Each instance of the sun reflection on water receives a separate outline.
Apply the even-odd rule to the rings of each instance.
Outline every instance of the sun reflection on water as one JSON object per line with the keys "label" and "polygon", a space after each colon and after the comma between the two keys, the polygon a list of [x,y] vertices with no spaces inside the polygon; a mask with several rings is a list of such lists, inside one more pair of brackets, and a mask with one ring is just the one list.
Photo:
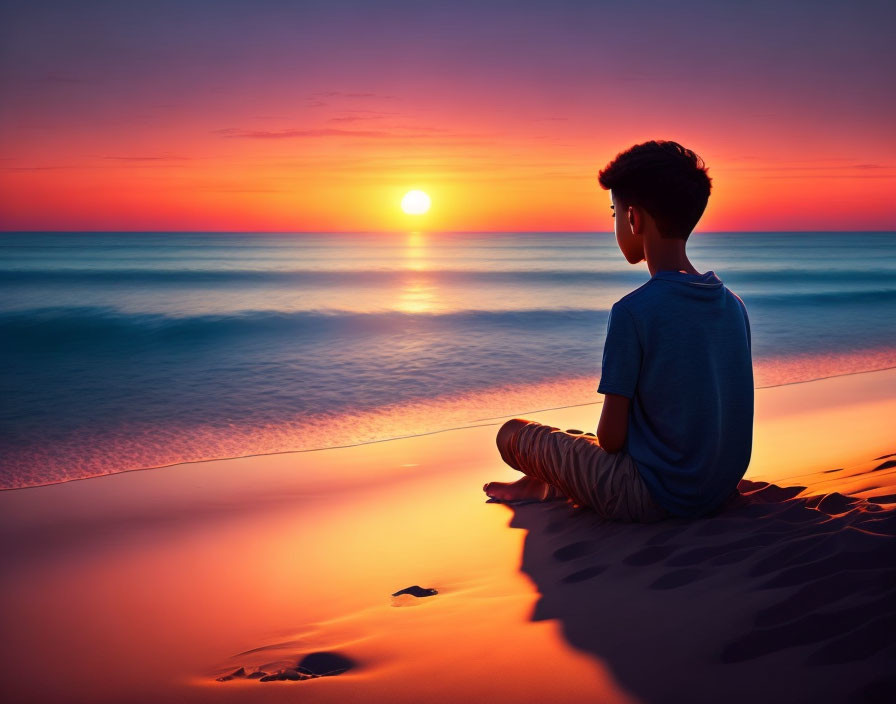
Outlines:
{"label": "sun reflection on water", "polygon": [[[437,288],[434,284],[432,277],[424,274],[409,274],[402,278],[398,301],[395,305],[396,310],[411,313],[425,313],[432,312],[437,308],[436,297]],[[406,267],[410,272],[426,272],[429,268],[425,235],[421,232],[412,232],[408,234],[404,256]]]}
{"label": "sun reflection on water", "polygon": [[425,258],[427,254],[426,241],[424,233],[420,232],[412,232],[408,234],[404,253],[406,268],[416,271],[425,271],[428,267],[428,263]]}

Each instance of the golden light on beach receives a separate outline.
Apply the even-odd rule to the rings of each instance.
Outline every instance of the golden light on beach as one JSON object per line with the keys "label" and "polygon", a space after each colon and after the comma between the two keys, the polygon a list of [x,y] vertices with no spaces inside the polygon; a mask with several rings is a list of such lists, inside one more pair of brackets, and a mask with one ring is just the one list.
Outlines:
{"label": "golden light on beach", "polygon": [[402,198],[401,207],[406,214],[413,215],[420,215],[424,214],[430,209],[431,203],[430,197],[424,192],[420,190],[411,190]]}

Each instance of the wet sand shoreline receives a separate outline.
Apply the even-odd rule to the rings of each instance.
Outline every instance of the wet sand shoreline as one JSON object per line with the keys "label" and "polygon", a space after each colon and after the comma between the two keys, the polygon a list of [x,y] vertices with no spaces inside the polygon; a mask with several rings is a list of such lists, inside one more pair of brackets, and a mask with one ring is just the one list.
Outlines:
{"label": "wet sand shoreline", "polygon": [[[896,417],[896,371],[890,370],[758,391],[753,462],[741,486],[744,502],[709,521],[665,521],[650,527],[610,524],[561,502],[512,506],[486,503],[483,481],[513,479],[517,473],[502,464],[493,443],[496,424],[388,442],[294,455],[215,461],[0,493],[6,683],[12,701],[281,701],[301,696],[308,701],[455,701],[459,699],[665,701],[680,694],[686,701],[877,701],[892,686],[895,535],[896,441],[885,419]],[[351,662],[340,674],[260,682],[247,677],[215,681],[236,671],[291,671],[316,652],[319,662]],[[593,407],[548,411],[530,417],[560,427],[591,427]],[[413,585],[438,591],[433,596],[391,595]]]}

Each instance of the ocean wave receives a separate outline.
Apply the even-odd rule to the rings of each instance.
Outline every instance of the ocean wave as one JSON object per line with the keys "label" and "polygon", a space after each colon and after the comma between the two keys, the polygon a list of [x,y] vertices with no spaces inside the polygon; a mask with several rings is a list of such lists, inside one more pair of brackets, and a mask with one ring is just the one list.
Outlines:
{"label": "ocean wave", "polygon": [[117,340],[139,344],[155,341],[159,343],[215,338],[256,340],[273,336],[291,336],[298,343],[308,341],[309,336],[330,339],[346,336],[363,336],[375,334],[423,334],[431,331],[460,330],[530,330],[547,331],[574,323],[578,325],[605,325],[608,311],[595,309],[488,311],[465,310],[448,313],[413,313],[397,311],[366,313],[339,311],[248,311],[227,315],[170,316],[152,313],[124,314],[111,307],[51,307],[0,313],[0,333],[9,348],[71,344],[104,346]]}
{"label": "ocean wave", "polygon": [[[159,285],[202,286],[233,285],[331,286],[335,287],[390,286],[409,278],[428,279],[445,284],[522,284],[593,285],[622,284],[637,285],[648,280],[648,273],[639,269],[625,270],[604,268],[586,269],[568,269],[558,268],[493,270],[388,268],[384,269],[298,269],[278,271],[255,269],[185,269],[109,268],[105,269],[49,268],[45,269],[0,269],[0,286],[31,285],[88,285],[95,284],[135,286]],[[716,272],[730,285],[775,284],[778,290],[794,284],[855,285],[863,287],[893,283],[894,269],[888,268],[866,270],[846,269],[796,269],[738,268],[729,272]],[[781,295],[771,289],[767,295]]]}
{"label": "ocean wave", "polygon": [[891,288],[883,289],[855,290],[836,290],[805,292],[779,292],[781,291],[746,294],[742,296],[748,308],[752,304],[770,307],[795,307],[814,306],[823,304],[827,306],[849,306],[859,304],[880,304],[886,306],[896,303],[896,289]]}
{"label": "ocean wave", "polygon": [[165,285],[200,286],[230,284],[310,286],[327,286],[392,285],[409,277],[434,279],[446,284],[558,283],[573,284],[637,283],[648,280],[644,272],[611,270],[480,270],[442,269],[420,270],[395,268],[391,269],[344,270],[318,270],[312,269],[279,271],[248,269],[233,270],[215,269],[196,270],[180,269],[63,269],[0,271],[0,285],[33,284],[44,286],[50,284],[123,284],[128,286],[161,284]]}
{"label": "ocean wave", "polygon": [[[606,308],[487,310],[462,310],[443,312],[312,310],[301,311],[249,310],[227,314],[171,315],[156,313],[124,313],[111,306],[64,307],[59,306],[0,312],[0,334],[7,352],[77,348],[104,348],[110,351],[144,345],[154,346],[202,344],[263,345],[267,341],[302,346],[317,344],[338,344],[339,340],[358,339],[383,335],[404,337],[440,335],[543,335],[547,338],[569,332],[592,329],[603,335],[608,315]],[[889,315],[888,311],[896,310],[896,290],[743,295],[759,346],[763,344],[764,334],[775,332],[802,309],[823,306],[828,312],[828,324],[847,315],[869,322]],[[852,328],[846,318],[839,324],[844,330]]]}

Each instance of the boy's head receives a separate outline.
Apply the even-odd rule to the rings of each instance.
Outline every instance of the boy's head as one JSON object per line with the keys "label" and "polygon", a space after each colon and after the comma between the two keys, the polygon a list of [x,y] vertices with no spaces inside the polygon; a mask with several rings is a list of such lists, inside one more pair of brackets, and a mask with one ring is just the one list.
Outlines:
{"label": "boy's head", "polygon": [[673,141],[655,140],[636,145],[617,155],[598,175],[600,186],[609,191],[616,206],[616,217],[628,217],[629,207],[638,207],[651,216],[662,237],[686,240],[704,212],[711,189],[711,180],[702,159],[692,151]]}

